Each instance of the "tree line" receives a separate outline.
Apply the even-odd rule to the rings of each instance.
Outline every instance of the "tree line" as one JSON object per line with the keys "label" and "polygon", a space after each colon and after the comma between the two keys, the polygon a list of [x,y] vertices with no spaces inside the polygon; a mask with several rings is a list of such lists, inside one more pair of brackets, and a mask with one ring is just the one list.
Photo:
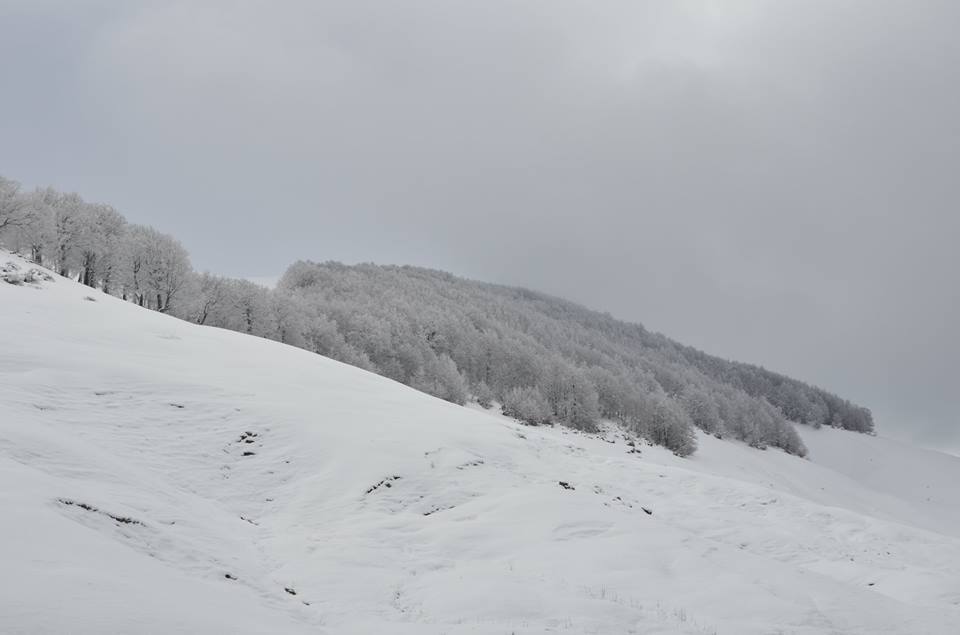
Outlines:
{"label": "tree line", "polygon": [[188,253],[176,239],[147,226],[128,223],[122,215],[109,205],[88,203],[75,193],[61,193],[49,187],[24,193],[17,182],[0,176],[0,236],[8,247],[28,257],[32,262],[52,269],[64,276],[73,277],[83,284],[161,312],[169,312],[191,284],[193,275]]}
{"label": "tree line", "polygon": [[438,271],[404,266],[295,262],[273,290],[246,281],[193,271],[187,252],[178,241],[149,227],[128,223],[114,208],[44,187],[26,193],[16,182],[0,177],[0,241],[34,262],[136,304],[203,325],[225,328],[290,344],[375,372],[459,405],[471,399],[489,408],[496,401],[506,414],[531,424],[557,423],[590,432],[601,419],[611,419],[633,433],[685,456],[697,449],[694,429],[742,440],[759,449],[773,446],[801,456],[807,453],[791,422],[873,433],[871,411],[821,389],[756,366],[724,360],[677,343],[638,324],[623,322],[564,300],[528,290],[466,280]]}

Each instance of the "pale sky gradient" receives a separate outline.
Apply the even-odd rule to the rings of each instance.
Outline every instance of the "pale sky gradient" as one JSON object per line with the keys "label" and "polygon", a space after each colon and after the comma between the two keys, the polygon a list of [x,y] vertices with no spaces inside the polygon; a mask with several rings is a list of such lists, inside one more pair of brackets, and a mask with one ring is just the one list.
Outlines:
{"label": "pale sky gradient", "polygon": [[454,2],[433,1],[0,0],[0,173],[33,185],[48,184],[117,206],[130,220],[149,223],[182,239],[198,268],[234,276],[277,275],[295,258],[418,264],[484,280],[520,284],[573,299],[725,357],[754,362],[818,384],[874,409],[881,433],[934,446],[960,448],[957,408],[960,306],[960,169],[960,4],[954,1],[818,0]]}

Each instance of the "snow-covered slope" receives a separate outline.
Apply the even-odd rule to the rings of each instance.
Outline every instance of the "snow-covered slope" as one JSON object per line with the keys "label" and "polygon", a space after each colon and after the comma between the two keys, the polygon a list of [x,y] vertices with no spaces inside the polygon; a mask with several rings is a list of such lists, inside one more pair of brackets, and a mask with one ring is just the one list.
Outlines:
{"label": "snow-covered slope", "polygon": [[281,344],[185,323],[59,279],[34,285],[0,285],[0,633],[46,633],[957,633],[960,628],[960,460],[853,433],[804,430],[811,461],[702,436],[697,456],[681,460],[656,447],[633,448],[612,430],[603,438],[521,426],[489,413],[447,404],[375,375]]}

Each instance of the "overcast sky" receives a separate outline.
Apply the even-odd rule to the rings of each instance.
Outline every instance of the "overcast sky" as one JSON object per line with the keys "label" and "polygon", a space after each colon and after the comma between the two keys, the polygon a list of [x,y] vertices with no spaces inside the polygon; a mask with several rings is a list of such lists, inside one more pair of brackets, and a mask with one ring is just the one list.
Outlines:
{"label": "overcast sky", "polygon": [[960,347],[960,37],[960,2],[912,0],[624,1],[270,1],[0,0],[0,173],[31,186],[48,184],[114,205],[131,220],[151,224],[182,239],[198,268],[235,276],[278,275],[296,258],[425,265],[484,280],[520,284],[573,299],[725,357],[758,363],[818,384],[874,409],[881,434],[959,450]]}

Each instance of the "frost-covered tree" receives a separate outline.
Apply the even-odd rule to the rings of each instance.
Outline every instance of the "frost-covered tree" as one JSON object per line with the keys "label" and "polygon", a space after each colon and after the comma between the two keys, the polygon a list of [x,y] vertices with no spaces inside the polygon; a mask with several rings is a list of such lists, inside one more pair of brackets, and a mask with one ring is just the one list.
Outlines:
{"label": "frost-covered tree", "polygon": [[233,298],[233,304],[236,308],[235,317],[238,323],[234,330],[261,337],[276,339],[277,325],[268,290],[261,286],[246,280],[233,280],[230,285]]}
{"label": "frost-covered tree", "polygon": [[430,360],[416,372],[411,382],[412,387],[450,402],[462,405],[466,402],[468,392],[466,382],[451,358],[444,354]]}
{"label": "frost-covered tree", "polygon": [[119,279],[123,290],[121,295],[125,299],[132,301],[140,306],[146,306],[146,281],[147,245],[153,238],[154,232],[151,228],[141,225],[132,224],[128,226],[122,241],[119,256]]}
{"label": "frost-covered tree", "polygon": [[70,193],[58,197],[54,205],[53,223],[55,263],[59,273],[64,276],[69,277],[72,269],[76,269],[79,249],[78,240],[82,228],[83,216],[85,212],[85,203],[76,193]]}
{"label": "frost-covered tree", "polygon": [[146,299],[147,306],[161,312],[170,312],[178,298],[179,294],[187,286],[192,271],[188,254],[181,244],[174,238],[148,227],[140,236],[143,257],[141,265],[143,295]]}
{"label": "frost-covered tree", "polygon": [[688,385],[683,390],[679,399],[680,404],[694,425],[705,432],[719,436],[722,434],[722,423],[717,405],[714,397],[703,389],[693,385]]}
{"label": "frost-covered tree", "polygon": [[540,380],[540,392],[544,396],[553,418],[566,422],[574,427],[585,430],[595,430],[600,411],[597,392],[587,375],[560,361],[553,363]]}
{"label": "frost-covered tree", "polygon": [[473,385],[471,389],[472,395],[477,404],[486,409],[489,409],[493,404],[495,396],[491,388],[483,381],[480,381]]}
{"label": "frost-covered tree", "polygon": [[502,413],[532,425],[539,425],[550,421],[550,408],[543,396],[536,387],[513,387],[503,395]]}
{"label": "frost-covered tree", "polygon": [[691,420],[679,403],[662,392],[654,392],[644,397],[641,402],[639,411],[633,421],[634,429],[642,435],[656,444],[663,445],[679,456],[687,456],[696,450],[696,438]]}
{"label": "frost-covered tree", "polygon": [[20,183],[0,176],[0,236],[23,223],[25,219],[25,213],[29,204],[29,198],[22,193]]}
{"label": "frost-covered tree", "polygon": [[209,320],[212,325],[221,326],[226,322],[226,315],[231,310],[229,306],[229,294],[228,289],[229,281],[225,278],[205,272],[196,276],[191,286],[192,296],[192,310],[191,321],[201,325],[207,324]]}
{"label": "frost-covered tree", "polygon": [[306,336],[308,317],[304,301],[300,298],[283,290],[278,290],[268,294],[275,325],[276,339],[283,343],[302,348],[307,348],[307,340]]}
{"label": "frost-covered tree", "polygon": [[109,205],[83,205],[77,220],[77,229],[75,241],[81,284],[93,287],[100,285],[106,293],[111,293],[112,287],[119,275],[124,237],[126,230],[126,222],[122,215]]}
{"label": "frost-covered tree", "polygon": [[17,230],[18,241],[21,249],[28,253],[31,261],[39,265],[46,265],[52,253],[55,242],[54,219],[54,209],[60,195],[50,187],[35,190],[29,197],[29,212],[26,220]]}
{"label": "frost-covered tree", "polygon": [[308,321],[305,335],[308,350],[324,355],[345,363],[374,372],[378,372],[377,367],[364,352],[348,342],[341,332],[339,331],[335,322],[322,313],[313,313]]}
{"label": "frost-covered tree", "polygon": [[53,189],[48,188],[20,195],[22,202],[14,222],[8,224],[5,230],[0,230],[8,247],[25,256],[38,265],[45,265],[53,244],[53,205],[58,195]]}

